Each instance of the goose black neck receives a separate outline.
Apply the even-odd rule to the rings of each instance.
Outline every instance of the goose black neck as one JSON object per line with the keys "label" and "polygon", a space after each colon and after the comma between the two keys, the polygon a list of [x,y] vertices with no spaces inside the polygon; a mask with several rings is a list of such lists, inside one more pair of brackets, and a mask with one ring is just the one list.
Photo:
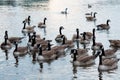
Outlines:
{"label": "goose black neck", "polygon": [[39,47],[39,55],[42,55],[42,47]]}
{"label": "goose black neck", "polygon": [[32,40],[32,42],[31,46],[34,46],[36,43],[35,36]]}
{"label": "goose black neck", "polygon": [[65,37],[63,37],[63,43],[62,43],[64,46],[65,42]]}
{"label": "goose black neck", "polygon": [[101,55],[100,54],[99,50],[94,56],[95,56],[96,59],[97,57],[97,56]]}
{"label": "goose black neck", "polygon": [[76,37],[78,40],[79,36],[79,30],[77,30],[77,37]]}
{"label": "goose black neck", "polygon": [[51,45],[49,41],[48,44],[48,50],[51,50]]}
{"label": "goose black neck", "polygon": [[102,50],[102,55],[105,56],[105,52],[103,47],[102,49],[101,52]]}
{"label": "goose black neck", "polygon": [[60,35],[62,35],[62,28],[60,28],[59,31]]}
{"label": "goose black neck", "polygon": [[23,28],[24,30],[26,26],[26,22],[22,23],[24,24]]}
{"label": "goose black neck", "polygon": [[93,38],[93,46],[95,46],[95,38]]}
{"label": "goose black neck", "polygon": [[77,56],[77,51],[76,49],[73,55],[73,61],[76,61],[77,59],[76,54]]}
{"label": "goose black neck", "polygon": [[83,40],[87,39],[85,37],[86,33],[84,31],[83,36]]}
{"label": "goose black neck", "polygon": [[46,18],[44,18],[43,24],[45,25],[46,22]]}
{"label": "goose black neck", "polygon": [[28,42],[31,42],[32,38],[33,37],[29,34],[31,33],[28,33],[29,38]]}
{"label": "goose black neck", "polygon": [[93,29],[93,36],[95,39],[95,29]]}
{"label": "goose black neck", "polygon": [[16,43],[15,43],[15,50],[16,52],[18,48],[18,44]]}
{"label": "goose black neck", "polygon": [[102,65],[102,55],[99,55],[99,65]]}
{"label": "goose black neck", "polygon": [[96,13],[94,13],[93,17],[95,18],[96,17]]}

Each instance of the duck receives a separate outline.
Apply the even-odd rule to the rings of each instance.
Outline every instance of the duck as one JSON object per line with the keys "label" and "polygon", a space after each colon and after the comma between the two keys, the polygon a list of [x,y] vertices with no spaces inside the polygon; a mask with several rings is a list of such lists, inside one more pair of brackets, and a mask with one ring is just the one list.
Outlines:
{"label": "duck", "polygon": [[30,24],[27,28],[26,26],[26,22],[24,20],[23,23],[24,25],[22,31],[24,33],[31,33],[35,32],[34,29],[36,26],[30,26]]}
{"label": "duck", "polygon": [[79,34],[79,29],[77,28],[76,30],[77,34],[73,34],[72,40],[74,41],[82,39],[81,38],[81,36]]}
{"label": "duck", "polygon": [[38,24],[38,28],[46,28],[46,22],[47,18],[45,17],[43,21],[44,22],[39,22]]}
{"label": "duck", "polygon": [[71,48],[75,46],[73,41],[71,40],[66,40],[64,35],[60,36],[63,38],[62,45],[67,45],[68,48]]}
{"label": "duck", "polygon": [[86,39],[86,32],[83,32],[83,36],[81,40],[80,41],[81,44],[90,44],[90,40],[88,39]]}
{"label": "duck", "polygon": [[60,12],[62,13],[60,14],[68,14],[67,10],[68,12],[68,8],[65,8],[65,10]]}
{"label": "duck", "polygon": [[103,54],[99,55],[99,60],[98,71],[108,71],[113,70],[118,68],[118,65],[117,64],[120,59],[118,58],[108,58],[103,60],[103,55],[101,55]]}
{"label": "duck", "polygon": [[110,28],[109,22],[111,22],[111,20],[109,18],[106,22],[106,24],[101,24],[97,25],[97,30],[109,30]]}
{"label": "duck", "polygon": [[[55,37],[55,41],[59,43],[62,42],[62,35],[63,37],[62,31],[64,28],[65,27],[61,26],[59,28],[59,34]],[[67,37],[64,38],[67,40]],[[64,34],[64,36],[65,36],[65,35]]]}
{"label": "duck", "polygon": [[94,55],[92,55],[88,56],[90,55],[86,56],[88,55],[84,56],[76,57],[77,54],[78,56],[77,50],[74,50],[74,54],[73,61],[72,60],[73,65],[77,66],[86,67],[90,66],[94,64],[95,64],[95,60],[97,57],[98,56],[99,56],[101,52],[99,51]]}
{"label": "duck", "polygon": [[29,17],[25,19],[25,22],[29,24],[27,25],[30,25],[31,18],[30,20],[31,16],[27,16]]}
{"label": "duck", "polygon": [[116,54],[115,54],[117,50],[118,49],[110,49],[104,50],[104,48],[105,47],[101,46],[102,56],[103,54],[103,59],[110,58],[116,58]]}
{"label": "duck", "polygon": [[5,39],[5,41],[1,43],[0,47],[1,47],[2,50],[10,50],[12,48],[12,44],[9,42],[8,37],[7,31],[5,31],[4,41]]}
{"label": "duck", "polygon": [[87,21],[96,21],[96,17],[97,11],[96,13],[95,11],[93,16],[88,16],[86,17]]}
{"label": "duck", "polygon": [[114,40],[110,39],[109,41],[110,45],[110,47],[119,48],[120,48],[120,40]]}

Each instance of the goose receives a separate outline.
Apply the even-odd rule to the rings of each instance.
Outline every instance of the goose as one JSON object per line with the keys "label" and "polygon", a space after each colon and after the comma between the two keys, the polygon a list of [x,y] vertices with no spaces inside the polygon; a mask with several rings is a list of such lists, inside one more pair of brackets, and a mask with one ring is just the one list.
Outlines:
{"label": "goose", "polygon": [[80,41],[81,44],[89,44],[90,42],[90,40],[88,39],[86,39],[86,32],[83,32],[83,37]]}
{"label": "goose", "polygon": [[88,56],[88,50],[86,49],[71,49],[71,54],[70,52],[72,59],[74,56],[74,50],[77,50],[77,57],[84,56]]}
{"label": "goose", "polygon": [[62,40],[62,45],[67,45],[68,48],[70,48],[74,47],[74,42],[71,40],[66,40],[64,35],[62,35],[63,41]]}
{"label": "goose", "polygon": [[81,36],[79,34],[79,29],[77,28],[76,30],[77,34],[74,34],[72,38],[73,42],[74,41],[81,39]]}
{"label": "goose", "polygon": [[112,47],[119,48],[120,46],[120,40],[109,40],[110,46]]}
{"label": "goose", "polygon": [[117,64],[120,59],[118,58],[114,58],[104,59],[104,61],[102,55],[103,57],[102,53],[100,56],[99,54],[99,63],[98,70],[101,71],[106,71],[113,70],[118,68],[118,65]]}
{"label": "goose", "polygon": [[36,26],[30,26],[30,24],[27,28],[26,26],[26,22],[24,20],[23,23],[24,25],[22,31],[24,33],[31,33],[35,32],[34,29]]}
{"label": "goose", "polygon": [[46,22],[47,18],[45,17],[43,21],[44,22],[39,22],[38,24],[38,28],[46,28]]}
{"label": "goose", "polygon": [[104,50],[104,48],[105,47],[101,46],[102,55],[104,56],[103,59],[110,58],[116,58],[116,54],[115,54],[117,50],[118,49],[110,49]]}
{"label": "goose", "polygon": [[61,11],[61,14],[68,14],[67,10],[69,9],[67,8],[65,8],[65,11]]}
{"label": "goose", "polygon": [[[59,34],[56,36],[55,41],[58,42],[62,42],[62,35],[63,37],[62,31],[64,28],[65,27],[61,26],[59,28]],[[65,39],[67,40],[66,36]],[[65,35],[64,34],[64,36],[65,36]]]}
{"label": "goose", "polygon": [[8,35],[6,30],[5,33],[4,40],[6,41],[2,42],[0,46],[2,50],[8,50],[12,48],[12,44],[8,41]]}
{"label": "goose", "polygon": [[97,11],[96,13],[95,11],[93,16],[90,16],[86,17],[87,21],[96,21],[96,17]]}
{"label": "goose", "polygon": [[15,57],[22,56],[26,55],[28,51],[28,47],[27,46],[25,47],[18,47],[18,43],[15,42],[15,48],[13,52],[13,54]]}
{"label": "goose", "polygon": [[103,46],[103,44],[99,42],[95,42],[95,37],[93,37],[93,43],[91,47],[92,50],[97,51],[95,50],[100,50],[101,46]]}
{"label": "goose", "polygon": [[107,30],[111,27],[109,25],[110,20],[108,19],[106,22],[106,24],[101,24],[97,25],[97,30]]}
{"label": "goose", "polygon": [[30,22],[31,20],[29,15],[28,18],[25,19],[25,22],[29,24],[27,25],[30,25]]}
{"label": "goose", "polygon": [[86,66],[90,66],[94,64],[95,64],[95,60],[100,53],[100,51],[99,51],[94,55],[91,56],[87,55],[89,56],[84,56],[76,57],[77,54],[78,56],[77,50],[74,50],[74,56],[73,61],[73,65],[78,66],[84,67],[84,66],[88,67]]}
{"label": "goose", "polygon": [[39,50],[37,58],[38,61],[41,62],[51,60],[56,59],[56,58],[57,54],[56,56],[55,51],[49,48],[48,51],[42,51],[42,46],[39,46]]}

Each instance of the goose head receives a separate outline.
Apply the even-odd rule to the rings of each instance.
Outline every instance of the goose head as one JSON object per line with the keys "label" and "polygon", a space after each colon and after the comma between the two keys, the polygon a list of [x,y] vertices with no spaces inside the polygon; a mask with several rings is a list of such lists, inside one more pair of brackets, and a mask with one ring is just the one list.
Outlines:
{"label": "goose head", "polygon": [[77,35],[77,40],[79,37],[79,29],[78,28],[76,29]]}
{"label": "goose head", "polygon": [[97,12],[94,12],[93,18],[94,17],[95,19]]}
{"label": "goose head", "polygon": [[43,23],[45,25],[47,18],[45,16]]}

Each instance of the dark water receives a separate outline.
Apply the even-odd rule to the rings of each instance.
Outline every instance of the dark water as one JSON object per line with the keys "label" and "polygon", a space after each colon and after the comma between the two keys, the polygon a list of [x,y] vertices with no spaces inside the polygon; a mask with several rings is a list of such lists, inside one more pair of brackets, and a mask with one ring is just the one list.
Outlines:
{"label": "dark water", "polygon": [[[92,31],[93,28],[95,28],[95,24],[92,22],[87,22],[85,18],[85,13],[93,11],[98,13],[97,16],[97,20],[96,24],[102,23],[106,22],[107,18],[111,20],[111,24],[110,22],[111,27],[109,31],[96,31],[96,35],[97,39],[98,42],[102,42],[106,50],[107,49],[109,48],[109,44],[108,40],[111,39],[120,39],[120,35],[119,33],[120,29],[119,27],[120,17],[119,13],[120,9],[120,1],[118,0],[0,0],[0,39],[1,37],[0,42],[1,43],[5,40],[3,39],[4,35],[4,31],[8,29],[9,36],[22,36],[24,35],[20,32],[23,26],[22,22],[29,14],[31,17],[31,24],[37,26],[38,22],[42,21],[44,17],[47,17],[47,25],[46,32],[43,32],[45,31],[37,28],[38,27],[35,28],[36,32],[47,39],[53,40],[52,43],[55,45],[57,45],[55,41],[54,40],[56,36],[58,34],[58,30],[61,25],[65,28],[62,32],[69,38],[67,39],[71,39],[71,35],[75,34],[75,29],[78,28],[80,29],[80,32],[87,31]],[[78,68],[73,67],[71,63],[70,62],[71,58],[69,54],[71,52],[67,52],[65,57],[60,58],[50,63],[44,63],[43,65],[43,69],[41,70],[40,66],[42,66],[38,63],[33,63],[32,61],[32,57],[29,55],[20,58],[19,61],[18,65],[15,64],[15,60],[13,56],[13,54],[14,46],[10,51],[6,52],[0,50],[0,79],[5,80],[89,80],[119,80],[120,78],[120,63],[118,63],[118,69],[114,70],[115,71],[99,73],[97,69],[98,65],[98,59],[96,59],[96,64],[90,67],[76,67]],[[60,14],[60,11],[64,10],[67,6],[69,14],[67,16],[65,15]],[[22,46],[26,45],[27,41],[27,37],[22,41],[23,42],[19,45]],[[88,9],[86,4],[91,4],[92,8]],[[118,51],[116,56],[120,57],[119,51]],[[91,50],[89,52],[91,55]],[[82,48],[82,46],[79,47]],[[90,46],[87,47],[90,48]]]}

